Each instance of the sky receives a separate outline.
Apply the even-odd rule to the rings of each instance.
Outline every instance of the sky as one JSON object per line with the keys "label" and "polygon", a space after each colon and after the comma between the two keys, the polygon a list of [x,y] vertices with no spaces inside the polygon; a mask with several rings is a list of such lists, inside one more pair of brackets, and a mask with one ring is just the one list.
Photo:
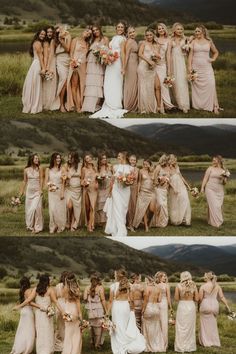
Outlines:
{"label": "sky", "polygon": [[135,118],[129,119],[131,118],[126,118],[124,119],[106,119],[106,123],[107,122],[111,124],[120,128],[124,128],[132,125],[143,124],[155,123],[174,124],[188,124],[198,126],[206,126],[220,124],[227,124],[236,126],[236,119],[234,118],[229,119],[223,118],[225,119],[220,118],[214,119],[216,118],[208,119],[195,119],[191,118],[185,119],[179,118],[175,119],[173,118],[169,119],[165,118],[144,118],[146,119]]}
{"label": "sky", "polygon": [[188,245],[199,244],[205,244],[215,246],[219,246],[236,244],[236,237],[232,237],[228,236],[224,237],[212,237],[214,236],[208,237],[207,236],[201,237],[179,237],[181,236],[175,237],[170,236],[168,237],[160,237],[156,236],[152,237],[142,237],[124,237],[118,238],[108,237],[108,238],[116,241],[121,242],[131,247],[140,250],[152,246],[158,246],[171,244],[175,243]]}

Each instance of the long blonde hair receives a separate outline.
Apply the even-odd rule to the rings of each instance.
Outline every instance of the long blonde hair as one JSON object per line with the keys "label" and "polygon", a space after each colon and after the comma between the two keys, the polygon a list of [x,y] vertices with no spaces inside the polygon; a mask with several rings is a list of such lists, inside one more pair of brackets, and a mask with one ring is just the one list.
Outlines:
{"label": "long blonde hair", "polygon": [[196,25],[195,31],[197,27],[198,28],[201,29],[205,39],[210,40],[208,41],[212,41],[211,37],[210,36],[207,28],[202,24],[201,24],[197,26]]}
{"label": "long blonde hair", "polygon": [[163,277],[164,274],[166,277],[166,283],[168,283],[168,278],[166,272],[162,271],[158,271],[155,275],[155,279],[157,284],[158,284],[161,282],[161,278]]}
{"label": "long blonde hair", "polygon": [[196,285],[194,281],[192,280],[192,276],[190,272],[186,271],[185,271],[180,274],[180,281],[181,289],[184,295],[187,294],[191,293],[192,294],[194,293],[196,289]]}
{"label": "long blonde hair", "polygon": [[79,299],[80,297],[80,290],[79,285],[76,279],[75,274],[71,272],[70,274],[69,272],[65,279],[65,285],[67,289],[68,293],[68,300],[71,301],[75,301]]}
{"label": "long blonde hair", "polygon": [[204,277],[207,281],[211,281],[213,286],[213,290],[215,288],[217,281],[217,277],[213,271],[208,271],[210,272],[206,272],[204,275]]}
{"label": "long blonde hair", "polygon": [[158,27],[161,26],[164,28],[165,32],[165,37],[167,38],[169,35],[167,26],[163,23],[157,23],[156,28],[156,36],[159,37],[158,31]]}
{"label": "long blonde hair", "polygon": [[178,26],[182,27],[183,30],[182,39],[185,39],[186,38],[184,34],[184,27],[181,23],[177,22],[173,24],[171,32],[171,37],[173,38],[175,37],[175,33],[176,29]]}

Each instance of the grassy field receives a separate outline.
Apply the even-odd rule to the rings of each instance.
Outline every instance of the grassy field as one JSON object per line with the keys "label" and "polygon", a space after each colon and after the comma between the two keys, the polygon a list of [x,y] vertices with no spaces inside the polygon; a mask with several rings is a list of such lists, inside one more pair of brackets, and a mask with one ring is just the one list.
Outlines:
{"label": "grassy field", "polygon": [[[218,229],[212,227],[207,224],[207,205],[204,195],[197,199],[190,197],[192,210],[192,227],[186,227],[180,226],[178,227],[169,225],[165,228],[153,228],[146,234],[142,227],[135,232],[129,232],[130,236],[159,236],[219,236],[236,236],[236,209],[235,205],[236,185],[236,180],[232,179],[227,184],[225,188],[224,211],[224,225]],[[28,236],[31,234],[25,230],[24,217],[24,204],[16,208],[10,206],[10,198],[18,194],[21,182],[20,177],[22,175],[23,166],[0,166],[0,173],[1,186],[0,197],[0,221],[1,225],[0,236]],[[39,235],[48,236],[48,226],[49,222],[47,196],[47,192],[44,190],[44,220],[45,230]],[[73,233],[66,231],[58,235],[61,236],[85,236],[93,234],[88,234],[87,230],[83,228]],[[183,163],[184,168],[196,169],[205,169],[206,163],[202,162],[200,163]],[[94,234],[97,236],[106,236],[102,228],[97,228]],[[232,167],[231,172],[235,164],[235,160],[230,160],[227,163],[228,168]],[[194,184],[200,188],[200,181]]]}

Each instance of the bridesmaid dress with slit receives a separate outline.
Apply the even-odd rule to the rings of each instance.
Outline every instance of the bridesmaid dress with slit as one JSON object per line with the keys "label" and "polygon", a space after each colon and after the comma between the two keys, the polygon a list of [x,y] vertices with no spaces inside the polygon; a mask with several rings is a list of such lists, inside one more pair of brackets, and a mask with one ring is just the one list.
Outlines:
{"label": "bridesmaid dress with slit", "polygon": [[[169,217],[168,206],[168,195],[169,185],[167,181],[164,185],[159,185],[155,187],[155,192],[157,204],[157,210],[155,215],[154,215],[152,224],[156,227],[166,227],[168,224]],[[165,177],[170,178],[170,175],[162,168],[161,167],[158,177]]]}
{"label": "bridesmaid dress with slit", "polygon": [[[62,352],[63,348],[64,339],[65,335],[65,322],[63,319],[62,315],[58,309],[56,309],[56,325],[55,334],[54,351],[57,352],[57,351]],[[63,296],[63,290],[64,286],[63,283],[60,283],[56,285],[55,289],[57,300],[62,309],[65,305],[65,299]]]}
{"label": "bridesmaid dress with slit", "polygon": [[136,167],[134,167],[134,171],[135,177],[134,183],[130,186],[130,190],[131,192],[130,197],[128,210],[127,217],[127,224],[129,227],[133,226],[133,221],[134,219],[137,202],[138,192],[138,183],[139,169]]}
{"label": "bridesmaid dress with slit", "polygon": [[[43,109],[48,110],[52,110],[54,101],[56,96],[57,86],[57,81],[56,62],[56,57],[54,52],[50,63],[49,70],[51,72],[54,74],[53,78],[50,80],[43,80]],[[51,53],[51,51],[54,51],[54,45],[53,47],[51,42],[47,47],[48,54],[48,58],[50,57]]]}
{"label": "bridesmaid dress with slit", "polygon": [[161,331],[163,336],[164,344],[164,351],[165,353],[168,347],[168,309],[167,290],[167,285],[164,283],[159,283],[158,286],[160,288],[161,292],[161,302],[159,303],[160,317],[160,321]]}
{"label": "bridesmaid dress with slit", "polygon": [[192,46],[193,54],[192,65],[192,69],[197,72],[197,79],[192,82],[192,104],[194,109],[200,110],[204,110],[212,112],[215,108],[219,108],[217,96],[216,91],[216,86],[214,73],[210,59],[210,42],[202,44],[194,41]]}
{"label": "bridesmaid dress with slit", "polygon": [[212,226],[216,227],[220,227],[223,223],[222,206],[223,206],[224,196],[223,178],[222,177],[223,170],[214,169],[212,168],[210,172],[210,175],[207,183],[205,189],[205,193],[208,205],[208,223]]}
{"label": "bridesmaid dress with slit", "polygon": [[28,305],[29,306],[24,306],[20,311],[20,318],[15,337],[13,347],[11,353],[12,354],[31,354],[33,351],[35,339],[35,324],[34,313],[32,307]]}
{"label": "bridesmaid dress with slit", "polygon": [[[83,208],[85,211],[85,198],[89,197],[88,198],[90,202],[91,207],[95,213],[97,200],[98,191],[98,187],[97,178],[96,180],[97,173],[93,170],[92,170],[85,168],[84,179],[85,180],[89,183],[86,187],[83,187]],[[85,223],[87,226],[87,221],[88,223],[86,212],[85,213]]]}
{"label": "bridesmaid dress with slit", "polygon": [[26,195],[25,202],[25,217],[27,230],[33,231],[35,232],[39,232],[43,230],[43,219],[42,202],[42,198],[40,184],[40,174],[39,170],[34,169],[30,167],[26,169],[27,179]]}
{"label": "bridesmaid dress with slit", "polygon": [[34,54],[33,61],[26,76],[25,81],[23,87],[22,98],[23,108],[22,112],[25,113],[30,113],[35,114],[41,112],[42,112],[43,108],[42,87],[42,78],[40,74],[41,72],[41,67],[39,58],[37,53],[34,49]]}
{"label": "bridesmaid dress with slit", "polygon": [[77,304],[74,302],[65,301],[65,306],[64,308],[66,313],[72,315],[72,321],[70,322],[66,321],[65,324],[65,337],[64,341],[62,354],[81,354],[82,346],[82,334],[79,321],[79,315],[77,307]]}
{"label": "bridesmaid dress with slit", "polygon": [[103,210],[104,206],[109,194],[110,188],[111,179],[112,175],[112,171],[110,170],[105,173],[105,178],[102,180],[98,181],[98,191],[96,207],[96,211],[95,220],[97,224],[105,223],[107,219],[106,216],[105,212]]}
{"label": "bridesmaid dress with slit", "polygon": [[[35,314],[36,337],[36,354],[53,354],[54,352],[54,332],[53,317],[48,317],[48,315],[44,312],[39,309],[36,309]],[[51,300],[49,296],[45,295],[46,296],[41,296],[37,295],[35,299],[35,302],[46,310],[50,305],[51,307]]]}
{"label": "bridesmaid dress with slit", "polygon": [[68,182],[65,189],[65,195],[66,203],[67,203],[71,202],[73,207],[73,217],[71,226],[74,230],[78,228],[80,224],[81,219],[82,201],[82,197],[81,176],[81,166],[78,166],[77,172],[74,168],[70,168],[67,175],[69,176]]}
{"label": "bridesmaid dress with slit", "polygon": [[124,85],[124,108],[128,110],[129,111],[133,112],[137,111],[138,105],[138,77],[137,73],[138,63],[138,45],[136,41],[132,39],[128,39],[126,43],[126,54],[127,62],[125,70]]}

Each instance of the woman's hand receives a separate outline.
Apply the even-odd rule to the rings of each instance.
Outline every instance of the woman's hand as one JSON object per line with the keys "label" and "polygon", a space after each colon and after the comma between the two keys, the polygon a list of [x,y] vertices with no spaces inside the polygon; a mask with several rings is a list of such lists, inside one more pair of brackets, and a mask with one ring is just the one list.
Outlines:
{"label": "woman's hand", "polygon": [[149,62],[148,60],[148,63],[153,70],[156,64],[154,61],[150,60]]}
{"label": "woman's hand", "polygon": [[215,62],[215,59],[214,58],[210,58],[208,59],[209,63],[211,63]]}
{"label": "woman's hand", "polygon": [[20,305],[16,305],[11,309],[14,311],[16,311],[20,309]]}
{"label": "woman's hand", "polygon": [[64,194],[63,192],[60,196],[60,200],[63,200],[64,198]]}

